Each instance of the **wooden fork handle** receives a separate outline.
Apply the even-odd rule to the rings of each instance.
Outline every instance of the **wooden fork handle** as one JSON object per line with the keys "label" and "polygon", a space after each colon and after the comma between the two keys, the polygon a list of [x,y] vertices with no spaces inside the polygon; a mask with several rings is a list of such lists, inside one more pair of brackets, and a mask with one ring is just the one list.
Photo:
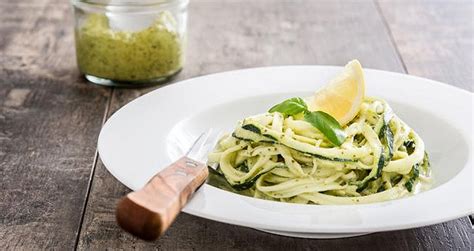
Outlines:
{"label": "wooden fork handle", "polygon": [[147,240],[154,240],[164,233],[171,224],[197,188],[204,183],[208,175],[208,170],[206,165],[195,161],[186,157],[183,157],[158,173],[140,190],[130,193],[122,198],[119,202],[116,211],[116,218],[119,225],[125,230],[140,238]]}

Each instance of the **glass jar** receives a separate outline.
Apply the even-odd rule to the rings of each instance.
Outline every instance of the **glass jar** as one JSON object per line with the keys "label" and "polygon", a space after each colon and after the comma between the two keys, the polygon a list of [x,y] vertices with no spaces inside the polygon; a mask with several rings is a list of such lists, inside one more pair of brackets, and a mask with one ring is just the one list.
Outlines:
{"label": "glass jar", "polygon": [[113,86],[132,86],[154,84],[164,82],[176,74],[182,69],[184,62],[186,39],[187,11],[188,0],[72,0],[75,17],[75,37],[77,62],[79,69],[89,81],[97,84]]}

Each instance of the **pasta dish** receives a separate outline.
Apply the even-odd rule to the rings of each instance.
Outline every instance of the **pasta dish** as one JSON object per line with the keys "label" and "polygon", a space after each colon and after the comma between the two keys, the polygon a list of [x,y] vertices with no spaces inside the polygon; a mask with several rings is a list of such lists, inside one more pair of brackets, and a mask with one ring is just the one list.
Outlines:
{"label": "pasta dish", "polygon": [[353,61],[347,65],[344,73],[336,78],[310,98],[291,98],[271,108],[268,112],[245,118],[239,122],[233,132],[225,135],[220,139],[214,151],[209,154],[208,164],[217,168],[210,170],[209,184],[231,191],[258,198],[277,201],[308,204],[350,204],[378,202],[400,198],[419,191],[430,185],[430,170],[428,156],[425,151],[425,144],[418,134],[398,117],[384,99],[365,96],[365,87],[360,63]]}

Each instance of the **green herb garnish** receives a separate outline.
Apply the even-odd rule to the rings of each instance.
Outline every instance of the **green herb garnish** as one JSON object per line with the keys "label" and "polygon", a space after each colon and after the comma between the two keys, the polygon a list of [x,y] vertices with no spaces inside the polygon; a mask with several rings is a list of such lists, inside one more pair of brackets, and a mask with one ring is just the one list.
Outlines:
{"label": "green herb garnish", "polygon": [[316,128],[327,137],[329,141],[335,145],[340,146],[345,140],[347,136],[346,135],[338,121],[330,115],[322,111],[310,112],[308,109],[307,105],[303,99],[296,97],[285,100],[281,103],[274,106],[269,110],[270,113],[275,112],[281,113],[286,116],[290,116],[302,113],[304,113],[304,120],[311,124],[312,126]]}
{"label": "green herb garnish", "polygon": [[334,144],[339,146],[346,140],[346,135],[342,128],[338,122],[338,121],[328,114],[324,112],[320,111],[310,112],[305,113],[304,117],[305,121],[306,121],[312,125],[320,131]]}
{"label": "green herb garnish", "polygon": [[307,105],[303,99],[296,97],[295,98],[291,98],[286,100],[281,103],[274,106],[269,110],[270,113],[275,112],[279,112],[285,115],[294,115],[299,114],[299,113],[308,111],[307,106]]}

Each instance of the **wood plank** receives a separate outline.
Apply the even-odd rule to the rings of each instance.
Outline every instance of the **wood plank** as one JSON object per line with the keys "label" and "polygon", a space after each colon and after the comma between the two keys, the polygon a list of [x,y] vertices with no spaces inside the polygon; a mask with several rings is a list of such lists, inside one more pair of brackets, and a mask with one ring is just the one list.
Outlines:
{"label": "wood plank", "polygon": [[473,2],[469,0],[462,0],[448,1],[444,0],[426,1],[400,0],[402,1],[380,0],[379,5],[383,15],[387,22],[401,56],[409,74],[425,77],[444,82],[468,90],[473,91],[473,43],[474,25],[472,20],[473,16]]}
{"label": "wood plank", "polygon": [[[403,72],[403,68],[381,19],[377,12],[377,7],[372,1],[298,1],[297,3],[284,1],[192,1],[190,8],[189,31],[189,46],[186,67],[177,80],[210,73],[241,68],[271,65],[300,64],[327,64],[342,65],[352,58],[358,58],[367,67]],[[457,236],[466,232],[458,229],[465,226],[466,218],[425,228],[374,234],[341,240],[308,240],[284,237],[268,234],[252,229],[214,222],[183,213],[165,235],[157,242],[145,242],[137,239],[120,230],[115,221],[115,204],[119,198],[130,191],[108,173],[104,166],[100,163],[96,170],[79,241],[78,249],[161,249],[165,250],[186,249],[297,249],[323,250],[382,249],[402,250],[407,249],[427,250],[448,247],[467,249],[470,245],[468,236]],[[114,111],[136,97],[155,88],[138,90],[116,90],[112,102],[111,110]]]}
{"label": "wood plank", "polygon": [[74,47],[71,22],[72,18],[68,3],[43,0],[34,4],[16,1],[2,2],[0,9],[0,173],[2,179],[0,185],[0,250],[73,249],[79,228],[90,173],[95,154],[96,139],[102,122],[110,90],[89,85],[79,75],[75,64]]}

